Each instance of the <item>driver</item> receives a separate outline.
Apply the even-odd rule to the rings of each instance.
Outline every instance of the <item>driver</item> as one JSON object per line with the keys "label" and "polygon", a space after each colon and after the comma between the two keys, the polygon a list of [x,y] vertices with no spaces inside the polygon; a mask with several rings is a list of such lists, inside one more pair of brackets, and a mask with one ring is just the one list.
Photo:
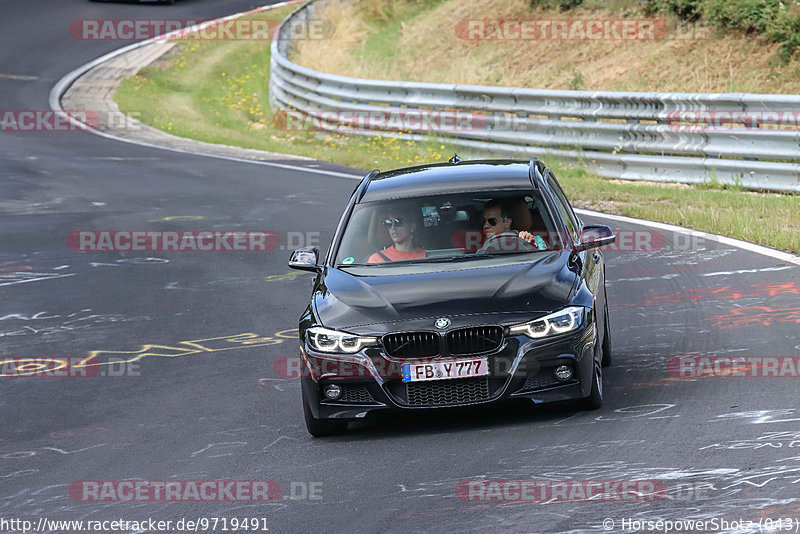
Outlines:
{"label": "driver", "polygon": [[397,207],[390,209],[382,223],[393,243],[391,246],[375,253],[370,256],[367,263],[378,263],[426,258],[426,250],[415,246],[414,241],[414,232],[416,228],[416,223],[412,221],[410,214]]}
{"label": "driver", "polygon": [[483,230],[486,236],[486,241],[476,252],[476,254],[483,254],[501,252],[530,252],[537,249],[521,237],[517,231],[511,229],[512,220],[509,206],[497,200],[491,200],[484,205],[483,216]]}

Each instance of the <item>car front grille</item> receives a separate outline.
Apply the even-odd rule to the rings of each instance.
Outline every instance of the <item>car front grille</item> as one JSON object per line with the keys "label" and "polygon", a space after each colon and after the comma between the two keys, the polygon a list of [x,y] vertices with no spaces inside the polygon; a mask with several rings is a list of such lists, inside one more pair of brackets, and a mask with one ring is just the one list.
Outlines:
{"label": "car front grille", "polygon": [[429,357],[438,355],[440,351],[438,334],[431,332],[413,332],[409,333],[404,333],[388,334],[383,337],[383,345],[388,355],[394,357]]}
{"label": "car front grille", "polygon": [[477,402],[488,400],[489,396],[489,387],[487,377],[440,380],[406,384],[408,404],[414,406],[432,406],[453,405]]}
{"label": "car front grille", "polygon": [[541,389],[565,383],[560,381],[551,373],[535,373],[528,376],[524,385],[521,389],[521,391],[525,391]]}
{"label": "car front grille", "polygon": [[[503,339],[503,329],[499,326],[478,326],[449,331],[445,336],[447,352],[452,355],[464,355],[479,354],[494,351],[502,345]],[[387,354],[392,357],[431,357],[440,355],[440,338],[444,335],[433,332],[407,332],[383,335],[383,344]]]}
{"label": "car front grille", "polygon": [[501,346],[503,339],[503,329],[498,326],[481,326],[477,327],[466,328],[450,331],[447,335],[447,342],[449,354],[460,355],[473,354],[493,351]]}
{"label": "car front grille", "polygon": [[358,404],[366,405],[371,404],[378,404],[364,385],[344,385],[342,394],[340,398],[335,402]]}

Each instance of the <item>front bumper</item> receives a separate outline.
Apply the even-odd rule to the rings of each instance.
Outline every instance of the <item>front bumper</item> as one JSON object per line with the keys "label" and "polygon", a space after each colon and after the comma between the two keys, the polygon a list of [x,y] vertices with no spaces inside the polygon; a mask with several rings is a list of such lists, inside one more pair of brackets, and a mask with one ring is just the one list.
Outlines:
{"label": "front bumper", "polygon": [[[546,339],[533,340],[525,336],[507,336],[498,350],[479,356],[488,358],[489,376],[476,378],[461,378],[420,382],[401,382],[401,367],[408,359],[387,357],[380,346],[366,348],[355,355],[333,355],[311,351],[307,346],[300,349],[305,368],[301,379],[303,391],[315,419],[359,419],[383,410],[424,410],[500,403],[510,399],[523,398],[538,404],[585,398],[590,394],[596,340],[594,325],[590,321],[582,330]],[[322,387],[333,382],[342,388],[342,396],[336,400],[329,400],[322,394]],[[555,378],[554,369],[563,365],[571,366],[574,374],[568,381]],[[440,359],[458,359],[453,356]]]}

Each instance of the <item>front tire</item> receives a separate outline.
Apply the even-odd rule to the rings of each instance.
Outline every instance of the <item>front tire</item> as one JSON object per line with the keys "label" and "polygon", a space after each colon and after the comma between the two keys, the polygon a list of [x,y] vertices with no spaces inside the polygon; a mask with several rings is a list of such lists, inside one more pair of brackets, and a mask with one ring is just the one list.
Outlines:
{"label": "front tire", "polygon": [[[592,356],[592,361],[593,371],[591,379],[592,383],[590,394],[582,400],[581,405],[582,409],[587,410],[594,410],[602,407],[603,397],[603,379],[602,368],[603,354],[597,354],[598,347],[597,342],[597,320],[594,323],[594,340],[595,338],[594,353]],[[604,349],[600,348],[601,352]]]}
{"label": "front tire", "polygon": [[315,437],[322,437],[340,434],[346,431],[347,427],[347,422],[318,419],[314,417],[311,411],[308,400],[303,390],[302,398],[305,422],[308,433]]}
{"label": "front tire", "polygon": [[602,346],[602,366],[607,367],[611,365],[612,361],[612,353],[610,335],[609,317],[608,310],[607,299],[604,306],[604,332]]}
{"label": "front tire", "polygon": [[581,408],[585,410],[594,410],[598,409],[602,406],[603,398],[603,388],[602,365],[594,361],[594,371],[592,377],[592,388],[589,396],[583,399]]}

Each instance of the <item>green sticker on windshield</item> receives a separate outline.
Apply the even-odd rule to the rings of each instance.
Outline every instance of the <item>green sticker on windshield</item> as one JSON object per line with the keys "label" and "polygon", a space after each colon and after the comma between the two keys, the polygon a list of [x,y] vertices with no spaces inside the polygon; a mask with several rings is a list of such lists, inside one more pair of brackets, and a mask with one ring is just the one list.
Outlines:
{"label": "green sticker on windshield", "polygon": [[354,257],[348,257],[344,259],[343,258],[342,264],[350,264],[354,263],[355,260]]}

